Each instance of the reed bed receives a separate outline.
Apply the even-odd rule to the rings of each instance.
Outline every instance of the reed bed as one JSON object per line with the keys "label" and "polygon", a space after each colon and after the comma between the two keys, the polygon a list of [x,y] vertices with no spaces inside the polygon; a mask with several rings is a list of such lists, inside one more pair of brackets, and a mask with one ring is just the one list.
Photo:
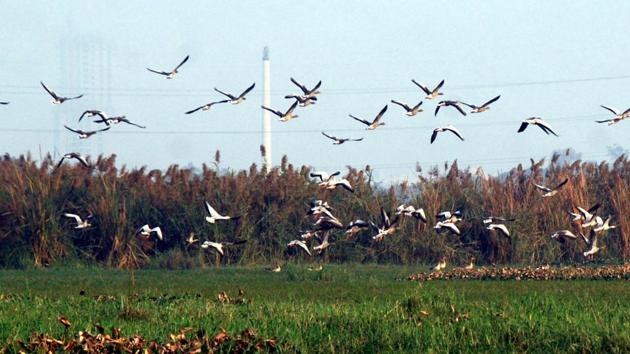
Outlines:
{"label": "reed bed", "polygon": [[[391,211],[404,202],[424,209],[429,217],[429,225],[406,219],[398,233],[380,243],[374,243],[368,231],[348,241],[340,230],[333,237],[335,244],[317,261],[336,262],[370,262],[404,264],[430,263],[446,255],[451,264],[464,263],[468,257],[475,256],[479,263],[514,263],[583,262],[584,245],[580,241],[561,245],[548,237],[559,229],[579,230],[579,226],[571,223],[567,212],[576,204],[587,208],[599,201],[602,205],[599,212],[604,218],[610,214],[614,225],[619,225],[599,240],[605,246],[597,256],[604,260],[623,261],[630,257],[630,221],[624,217],[630,205],[630,162],[624,154],[613,162],[570,161],[570,150],[563,154],[554,154],[549,160],[533,161],[527,166],[519,165],[498,176],[489,176],[479,169],[460,168],[457,162],[423,171],[417,166],[418,180],[387,185],[374,183],[370,166],[359,169],[348,167],[344,173],[355,188],[354,194],[341,190],[320,192],[307,167],[294,167],[285,156],[280,165],[268,173],[253,163],[248,170],[221,169],[219,152],[213,161],[193,169],[173,165],[164,171],[116,166],[116,156],[98,156],[91,169],[67,163],[56,169],[50,156],[37,163],[30,155],[15,157],[5,155],[0,161],[0,252],[0,267],[44,266],[60,262],[79,261],[126,269],[150,265],[171,268],[185,268],[223,264],[259,264],[282,263],[288,260],[309,261],[305,257],[286,254],[285,244],[310,227],[311,221],[305,216],[309,201],[316,198],[327,200],[340,220],[348,222],[357,218],[378,220],[380,206]],[[433,215],[439,211],[457,209],[464,213],[461,236],[437,234],[432,229]],[[185,240],[192,232],[200,238],[223,241],[235,238],[248,240],[244,245],[229,248],[221,259],[196,247],[187,247]],[[515,217],[516,221],[508,223],[513,237],[508,239],[485,229],[479,220],[486,215]],[[238,222],[225,222],[212,225],[205,222],[204,199],[221,212],[242,216]],[[76,232],[63,212],[74,212],[84,216],[91,212],[95,215],[94,228]],[[135,230],[145,224],[161,227],[165,236],[162,242],[145,242],[135,237]],[[554,185],[566,177],[571,180],[555,197],[543,199],[532,183]]]}

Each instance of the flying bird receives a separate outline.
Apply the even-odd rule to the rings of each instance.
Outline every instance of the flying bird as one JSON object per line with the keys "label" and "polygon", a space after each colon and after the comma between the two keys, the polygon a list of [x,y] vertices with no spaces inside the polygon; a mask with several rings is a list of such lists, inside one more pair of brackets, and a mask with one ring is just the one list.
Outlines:
{"label": "flying bird", "polygon": [[229,102],[233,104],[238,104],[246,100],[246,96],[250,91],[254,89],[255,85],[255,83],[254,83],[244,91],[238,96],[235,96],[229,93],[224,92],[216,88],[214,88],[214,90],[223,95],[229,98]]}
{"label": "flying bird", "polygon": [[324,132],[322,132],[322,135],[332,140],[333,140],[333,145],[340,145],[346,142],[351,141],[361,141],[364,139],[362,138],[355,139],[347,138],[338,138],[334,136],[329,135]]}
{"label": "flying bird", "polygon": [[547,134],[552,134],[556,136],[557,137],[558,135],[553,131],[551,126],[546,122],[540,118],[538,117],[532,117],[524,120],[521,124],[517,132],[520,133],[524,131],[529,125],[533,125],[537,126],[541,129]]}
{"label": "flying bird", "polygon": [[337,171],[331,174],[326,173],[328,172],[322,171],[315,171],[310,173],[310,177],[316,178],[320,178],[320,182],[327,182],[332,179],[332,177],[338,176],[342,172],[338,171]]}
{"label": "flying bird", "polygon": [[360,219],[351,222],[346,226],[346,230],[345,235],[349,237],[351,237],[356,234],[363,230],[369,229],[371,225],[367,222]]}
{"label": "flying bird", "polygon": [[224,216],[220,214],[206,201],[205,202],[206,211],[211,215],[205,217],[205,220],[210,223],[213,224],[218,220],[236,220],[240,218],[240,216]]}
{"label": "flying bird", "polygon": [[589,236],[591,237],[587,238],[586,237],[583,233],[579,233],[584,242],[589,246],[590,246],[589,250],[585,252],[583,252],[584,257],[588,257],[593,255],[599,251],[600,249],[598,246],[598,236],[596,232],[592,231],[591,231]]}
{"label": "flying bird", "polygon": [[423,101],[421,101],[416,105],[412,107],[403,102],[394,100],[391,100],[391,102],[400,106],[405,109],[406,113],[407,116],[412,117],[421,112],[423,112],[424,111],[420,108],[423,103]]}
{"label": "flying bird", "polygon": [[151,228],[147,223],[137,230],[137,235],[146,239],[148,239],[151,235],[151,234],[155,233],[159,240],[163,240],[163,234],[161,229],[158,225],[158,227]]}
{"label": "flying bird", "polygon": [[92,214],[88,215],[84,221],[79,215],[76,214],[66,213],[63,215],[68,218],[71,218],[75,220],[77,224],[74,228],[77,229],[85,229],[90,227],[93,225],[88,221],[94,218]]}
{"label": "flying bird", "polygon": [[132,122],[124,116],[118,116],[116,117],[111,117],[93,121],[93,122],[98,123],[104,123],[105,125],[110,126],[110,124],[115,124],[124,123],[135,126],[139,128],[145,129],[147,127]]}
{"label": "flying bird", "polygon": [[382,241],[385,236],[391,235],[395,233],[397,229],[399,220],[400,220],[400,215],[396,215],[396,217],[391,221],[388,214],[382,206],[380,211],[381,217],[381,224],[378,226],[372,222],[370,223],[373,228],[377,230],[377,234],[371,238],[376,241]]}
{"label": "flying bird", "polygon": [[298,247],[300,248],[310,256],[312,256],[312,255],[306,243],[300,240],[294,240],[287,243],[287,247],[290,248]]}
{"label": "flying bird", "polygon": [[490,109],[490,105],[498,100],[498,99],[502,96],[498,95],[480,106],[473,105],[462,102],[458,102],[472,109],[470,113],[480,113],[486,111]]}
{"label": "flying bird", "polygon": [[493,231],[497,231],[503,235],[508,238],[510,238],[510,233],[505,224],[497,224],[491,223],[486,226],[486,229]]}
{"label": "flying bird", "polygon": [[103,129],[91,131],[76,130],[64,125],[64,127],[68,130],[73,132],[77,134],[79,139],[86,139],[99,132],[108,131],[112,127],[107,127]]}
{"label": "flying bird", "polygon": [[300,107],[305,107],[316,103],[318,97],[314,96],[310,96],[294,95],[287,95],[283,97],[286,99],[295,99],[298,103]]}
{"label": "flying bird", "polygon": [[200,110],[207,111],[214,105],[224,103],[230,102],[230,100],[219,100],[221,101],[216,101],[208,103],[186,112],[185,114],[191,114]]}
{"label": "flying bird", "polygon": [[87,161],[81,154],[72,152],[64,155],[56,166],[55,169],[59,168],[62,164],[65,159],[75,159],[80,162],[83,166],[90,168],[91,167],[89,163]]}
{"label": "flying bird", "polygon": [[450,106],[456,108],[462,115],[466,116],[466,114],[464,110],[459,106],[460,102],[459,101],[447,100],[442,100],[444,101],[440,101],[436,107],[434,114],[435,117],[439,111],[441,107],[446,107]]}
{"label": "flying bird", "polygon": [[214,248],[221,256],[224,256],[224,247],[238,244],[242,244],[246,242],[246,240],[235,240],[237,241],[229,242],[221,242],[205,241],[201,244],[201,248],[206,249],[210,248]]}
{"label": "flying bird", "polygon": [[380,122],[380,120],[383,115],[387,110],[388,106],[386,104],[384,107],[376,116],[371,122],[363,119],[358,118],[352,115],[348,115],[352,118],[366,125],[367,125],[367,130],[373,130],[379,127],[379,126],[383,126],[386,124],[382,122]]}
{"label": "flying bird", "polygon": [[412,79],[411,81],[416,85],[427,95],[425,98],[431,100],[429,99],[434,99],[439,96],[444,94],[441,92],[439,92],[440,88],[444,85],[444,80],[441,81],[433,90],[429,90],[427,86],[421,84]]}
{"label": "flying bird", "polygon": [[558,193],[560,188],[561,188],[568,182],[568,178],[565,178],[562,182],[555,187],[551,188],[533,183],[535,187],[544,192],[542,196],[543,198],[548,197],[554,196]]}
{"label": "flying bird", "polygon": [[83,94],[73,97],[65,97],[59,96],[53,91],[46,87],[44,83],[40,81],[41,86],[45,89],[48,94],[53,98],[50,102],[56,105],[64,103],[65,101],[77,99],[83,97]]}
{"label": "flying bird", "polygon": [[573,240],[577,239],[577,236],[572,233],[571,231],[567,230],[560,230],[551,235],[551,238],[561,243],[565,243],[567,239],[568,240]]}
{"label": "flying bird", "polygon": [[280,118],[279,121],[283,122],[287,122],[295,118],[299,117],[298,115],[293,113],[298,104],[298,101],[295,101],[287,110],[286,112],[281,112],[283,111],[276,110],[263,106],[261,106],[261,108],[270,112],[276,115]]}
{"label": "flying bird", "polygon": [[[578,213],[574,213],[573,211],[569,211],[569,214],[573,217],[572,221],[577,221],[584,220],[585,224],[587,224],[591,222],[595,216],[596,210],[600,207],[601,203],[597,203],[587,210],[579,206],[575,207],[578,211]],[[583,227],[587,227],[585,226],[583,225]]]}
{"label": "flying bird", "polygon": [[440,233],[445,229],[449,230],[452,233],[456,235],[460,235],[461,233],[458,227],[453,222],[449,221],[444,222],[440,221],[438,221],[434,227],[435,230],[439,233]]}
{"label": "flying bird", "polygon": [[188,54],[179,65],[177,65],[174,69],[169,72],[161,71],[157,71],[149,68],[145,68],[149,71],[157,74],[166,76],[167,79],[173,79],[178,72],[178,70],[182,65],[188,61],[189,57]]}
{"label": "flying bird", "polygon": [[455,223],[461,220],[462,220],[462,212],[458,210],[454,212],[446,211],[444,211],[437,214],[436,215],[436,219],[437,217],[438,221]]}
{"label": "flying bird", "polygon": [[610,119],[604,120],[598,120],[595,122],[600,123],[608,123],[608,125],[612,125],[617,123],[629,117],[630,117],[630,108],[629,108],[623,112],[621,112],[614,108],[602,105],[600,106],[614,114],[614,117]]}
{"label": "flying bird", "polygon": [[616,226],[613,226],[609,225],[611,218],[611,216],[608,216],[604,223],[599,225],[595,228],[592,230],[596,233],[604,231],[608,231],[608,230],[616,228]]}
{"label": "flying bird", "polygon": [[450,124],[445,126],[434,129],[430,140],[431,144],[436,140],[438,133],[442,132],[449,131],[456,135],[461,141],[464,141],[464,139],[460,132],[452,125],[451,126]]}
{"label": "flying bird", "polygon": [[322,83],[321,79],[312,89],[308,89],[307,87],[291,77],[290,79],[292,83],[293,83],[300,88],[304,95],[304,96],[309,97],[313,97],[320,93],[318,90]]}
{"label": "flying bird", "polygon": [[97,116],[102,117],[100,118],[104,120],[108,119],[108,117],[107,113],[101,110],[85,110],[81,115],[78,120],[78,122],[82,122],[80,121],[85,117],[92,117]]}
{"label": "flying bird", "polygon": [[329,230],[327,230],[326,232],[325,230],[323,237],[320,237],[316,235],[317,240],[320,242],[318,246],[313,247],[313,250],[317,251],[318,255],[322,254],[324,250],[328,248],[331,244],[329,241]]}

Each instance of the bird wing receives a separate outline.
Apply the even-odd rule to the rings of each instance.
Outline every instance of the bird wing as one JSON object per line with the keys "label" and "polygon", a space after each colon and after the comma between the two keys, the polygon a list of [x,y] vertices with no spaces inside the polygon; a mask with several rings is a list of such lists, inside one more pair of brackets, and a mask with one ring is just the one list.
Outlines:
{"label": "bird wing", "polygon": [[69,100],[78,99],[84,96],[83,95],[82,93],[81,95],[80,95],[73,97],[66,98],[66,100]]}
{"label": "bird wing", "polygon": [[296,242],[296,244],[301,248],[310,256],[312,256],[312,255],[308,247],[304,242],[300,241]]}
{"label": "bird wing", "polygon": [[588,210],[589,213],[595,213],[597,210],[601,205],[600,203],[597,203],[590,208]]}
{"label": "bird wing", "polygon": [[150,230],[150,231],[155,232],[160,240],[163,240],[163,234],[161,228],[159,226]]}
{"label": "bird wing", "polygon": [[557,190],[564,186],[567,183],[569,179],[568,178],[564,178],[566,179],[564,180],[554,188],[553,189],[553,190]]}
{"label": "bird wing", "polygon": [[450,105],[456,108],[462,115],[466,116],[466,112],[459,106],[458,102],[457,102],[450,104]]}
{"label": "bird wing", "polygon": [[424,92],[428,95],[431,94],[431,90],[430,92],[427,87],[417,82],[413,79],[411,81],[416,85]]}
{"label": "bird wing", "polygon": [[431,93],[434,93],[438,91],[443,85],[444,84],[444,80],[442,80],[432,91]]}
{"label": "bird wing", "polygon": [[309,90],[302,84],[293,78],[291,76],[290,81],[292,82],[302,90],[304,94],[308,94],[309,92]]}
{"label": "bird wing", "polygon": [[144,129],[147,127],[145,126],[143,126],[132,122],[127,119],[121,119],[121,121],[127,124],[131,125]]}
{"label": "bird wing", "polygon": [[238,98],[234,96],[233,95],[222,91],[216,88],[214,88],[215,91],[231,99],[231,100],[235,100]]}
{"label": "bird wing", "polygon": [[460,231],[456,225],[453,223],[449,222],[447,223],[442,223],[442,226],[445,227],[449,228],[451,231],[458,235],[460,235]]}
{"label": "bird wing", "polygon": [[430,143],[432,144],[435,140],[438,134],[439,130],[439,128],[435,128],[437,129],[434,129],[432,134],[431,136]]}
{"label": "bird wing", "polygon": [[520,133],[524,131],[525,131],[525,130],[529,125],[530,124],[526,121],[523,121],[520,126],[517,132]]}
{"label": "bird wing", "polygon": [[202,109],[202,108],[206,106],[207,105],[202,105],[204,106],[200,106],[192,110],[185,112],[185,114],[191,114]]}
{"label": "bird wing", "polygon": [[387,228],[390,226],[390,222],[388,214],[385,211],[383,207],[381,207],[381,215],[382,223],[383,227]]}
{"label": "bird wing", "polygon": [[483,104],[481,107],[486,107],[491,104],[498,100],[501,96],[499,95],[495,97]]}
{"label": "bird wing", "polygon": [[81,130],[75,130],[65,125],[64,126],[65,128],[75,133],[79,134],[83,134],[84,132]]}
{"label": "bird wing", "polygon": [[502,232],[506,237],[510,237],[510,235],[509,231],[505,225],[503,224],[495,224],[495,228],[496,228]]}
{"label": "bird wing", "polygon": [[295,101],[289,108],[286,112],[285,115],[287,115],[294,111],[297,106],[299,102],[297,101]]}
{"label": "bird wing", "polygon": [[238,98],[242,98],[252,90],[254,89],[255,85],[255,83],[253,83],[253,84],[240,94]]}
{"label": "bird wing", "polygon": [[464,139],[460,132],[453,126],[446,126],[448,127],[444,127],[444,129],[449,131],[455,134],[460,140],[464,141]]}
{"label": "bird wing", "polygon": [[607,110],[616,115],[619,115],[619,113],[617,109],[603,105],[599,105],[603,108]]}
{"label": "bird wing", "polygon": [[173,70],[173,71],[177,71],[182,65],[188,61],[189,57],[189,55],[187,55],[180,64],[176,66]]}
{"label": "bird wing", "polygon": [[82,219],[78,215],[69,213],[65,213],[64,216],[68,218],[72,218],[76,220],[77,224],[78,224],[82,223]]}
{"label": "bird wing", "polygon": [[435,110],[434,112],[434,116],[436,116],[439,111],[441,107],[440,105],[437,105]]}
{"label": "bird wing", "polygon": [[354,190],[350,184],[350,183],[347,179],[343,179],[337,182],[336,181],[336,186],[341,186],[345,189],[351,192],[354,192]]}
{"label": "bird wing", "polygon": [[261,106],[261,108],[275,114],[276,115],[280,117],[282,117],[284,114],[280,111],[276,110],[263,106]]}
{"label": "bird wing", "polygon": [[360,138],[356,139],[350,139],[348,140],[355,141],[361,141],[365,138]]}
{"label": "bird wing", "polygon": [[534,186],[539,189],[545,192],[550,192],[551,190],[551,189],[545,186],[536,184],[537,183],[533,183]]}
{"label": "bird wing", "polygon": [[62,157],[58,164],[56,165],[55,170],[59,168],[62,164],[65,158],[66,157]]}
{"label": "bird wing", "polygon": [[391,102],[398,105],[402,107],[407,111],[411,111],[411,109],[406,103],[394,100],[391,100]]}
{"label": "bird wing", "polygon": [[322,183],[323,182],[329,179],[330,177],[327,172],[321,171],[310,172],[310,177],[315,177],[320,179]]}
{"label": "bird wing", "polygon": [[329,135],[324,132],[320,132],[323,133],[321,134],[328,138],[336,141],[339,140],[336,137],[332,136]]}
{"label": "bird wing", "polygon": [[76,154],[71,157],[77,160],[86,167],[90,167],[90,166],[86,160],[80,155]]}
{"label": "bird wing", "polygon": [[480,108],[474,105],[469,104],[461,101],[458,102],[472,109],[473,109]]}
{"label": "bird wing", "polygon": [[149,68],[145,68],[149,71],[157,74],[164,75],[166,75],[164,76],[171,74],[163,71],[157,71]]}
{"label": "bird wing", "polygon": [[221,217],[221,215],[213,208],[212,207],[206,200],[205,203],[206,209],[211,216],[212,217]]}
{"label": "bird wing", "polygon": [[352,118],[364,124],[369,126],[371,123],[369,121],[358,118],[352,115],[348,115]]}
{"label": "bird wing", "polygon": [[50,94],[53,98],[58,99],[58,97],[55,92],[47,88],[47,87],[44,83],[40,81],[41,86]]}
{"label": "bird wing", "polygon": [[106,131],[112,128],[110,127],[112,126],[108,126],[108,127],[98,130],[91,132],[93,133]]}
{"label": "bird wing", "polygon": [[308,93],[312,94],[314,92],[318,89],[319,89],[322,83],[321,79]]}
{"label": "bird wing", "polygon": [[372,124],[377,123],[379,122],[381,118],[384,114],[387,111],[388,107],[386,104],[382,109],[377,115],[373,121]]}
{"label": "bird wing", "polygon": [[550,125],[546,122],[541,119],[539,119],[535,124],[537,125],[547,133],[547,134],[550,133],[556,136],[558,136],[552,129]]}

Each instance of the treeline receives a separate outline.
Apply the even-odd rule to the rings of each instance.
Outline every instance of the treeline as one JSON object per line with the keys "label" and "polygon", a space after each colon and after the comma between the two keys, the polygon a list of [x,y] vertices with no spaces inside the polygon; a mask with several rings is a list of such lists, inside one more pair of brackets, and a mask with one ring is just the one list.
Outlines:
{"label": "treeline", "polygon": [[[156,170],[116,168],[115,155],[97,158],[92,169],[66,162],[57,169],[50,156],[38,164],[29,156],[11,157],[5,154],[0,164],[0,267],[40,266],[76,260],[118,268],[141,267],[149,264],[167,267],[191,267],[209,264],[268,264],[295,261],[312,262],[305,255],[287,252],[286,242],[300,237],[300,232],[311,228],[312,220],[305,215],[313,198],[329,201],[335,215],[345,224],[357,218],[379,222],[381,206],[392,213],[402,203],[424,208],[429,219],[428,225],[408,217],[397,233],[379,243],[372,241],[373,231],[366,231],[348,240],[340,230],[332,234],[333,245],[322,255],[312,257],[319,261],[342,262],[374,262],[404,264],[430,263],[446,255],[452,264],[463,264],[472,255],[481,263],[583,262],[586,246],[581,240],[560,244],[550,239],[552,233],[561,229],[579,230],[567,213],[576,204],[587,208],[599,201],[602,218],[612,214],[612,224],[618,226],[599,240],[603,247],[596,258],[610,260],[627,260],[630,256],[630,221],[625,217],[630,207],[630,162],[624,154],[613,162],[567,162],[567,157],[556,154],[548,161],[533,161],[527,166],[520,165],[499,176],[486,176],[482,170],[459,169],[457,162],[424,172],[418,167],[418,181],[386,185],[374,183],[369,165],[361,170],[350,168],[343,172],[356,190],[353,194],[345,190],[319,191],[308,167],[295,168],[284,157],[280,166],[268,173],[254,164],[246,171],[220,170],[220,157],[218,151],[213,162],[194,170],[173,165],[165,171]],[[433,227],[437,211],[457,209],[464,213],[464,220],[460,222],[461,236],[435,233]],[[244,239],[246,244],[228,247],[222,259],[200,249],[199,244],[189,247],[185,241],[192,232],[202,241]],[[488,215],[513,217],[517,220],[507,224],[512,235],[509,239],[485,229],[480,218]],[[212,225],[206,222],[205,199],[221,213],[242,216],[237,222],[222,222]],[[136,229],[145,224],[162,227],[164,241],[146,241],[136,237]],[[555,185],[566,177],[570,180],[557,196],[543,199],[533,183]],[[86,230],[74,230],[73,220],[62,216],[67,212],[94,216],[93,227]]]}

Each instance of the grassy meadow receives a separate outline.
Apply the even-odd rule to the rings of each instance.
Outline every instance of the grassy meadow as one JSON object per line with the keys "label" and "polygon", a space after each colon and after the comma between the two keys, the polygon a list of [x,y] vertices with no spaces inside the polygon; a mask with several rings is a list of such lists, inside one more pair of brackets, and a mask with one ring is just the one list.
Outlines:
{"label": "grassy meadow", "polygon": [[[173,271],[144,269],[135,271],[133,285],[128,272],[110,269],[65,267],[36,270],[0,270],[0,346],[16,352],[15,339],[25,340],[33,332],[44,332],[59,337],[76,334],[80,329],[95,332],[95,322],[109,330],[113,326],[121,328],[123,335],[137,334],[163,342],[169,340],[168,335],[186,326],[216,334],[222,327],[232,334],[252,327],[258,335],[277,340],[279,350],[283,352],[462,352],[630,352],[630,284],[626,281],[435,281],[423,283],[405,280],[408,275],[426,269],[422,267],[364,265],[348,264],[344,265],[326,265],[322,271],[310,271],[306,265],[286,265],[281,273],[273,273],[261,267],[228,267]],[[225,290],[232,299],[237,299],[239,287],[245,291],[242,303],[219,303],[217,295]],[[57,319],[62,314],[73,324],[67,333]]]}

